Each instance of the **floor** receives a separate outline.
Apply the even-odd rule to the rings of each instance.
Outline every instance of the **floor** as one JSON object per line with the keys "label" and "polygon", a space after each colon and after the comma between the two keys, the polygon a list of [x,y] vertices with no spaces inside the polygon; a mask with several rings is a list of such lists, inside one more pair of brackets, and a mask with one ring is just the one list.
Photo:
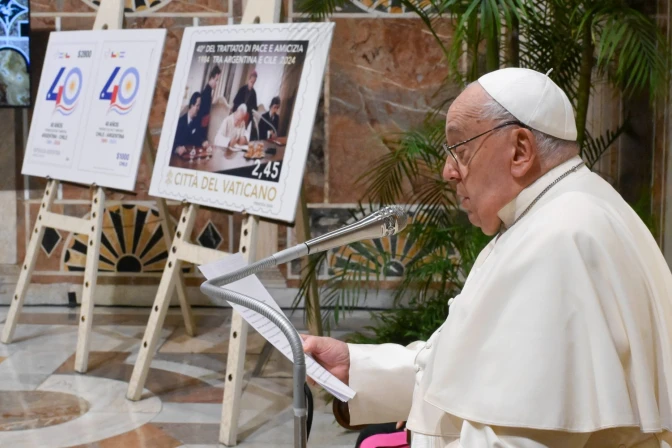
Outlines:
{"label": "floor", "polygon": [[[74,371],[78,308],[50,307],[25,307],[12,344],[0,346],[0,447],[174,448],[179,447],[202,448],[219,447],[218,438],[231,314],[230,309],[194,308],[198,334],[193,338],[186,335],[178,308],[169,310],[158,350],[147,379],[145,398],[137,403],[124,398],[149,313],[148,309],[96,307],[88,373],[80,374]],[[249,333],[245,368],[246,373],[239,424],[239,447],[293,447],[293,425],[291,405],[291,364],[275,350],[262,354],[265,340],[255,333]],[[358,434],[346,431],[335,422],[330,404],[325,403],[322,390],[313,389],[316,405],[309,446],[353,448]],[[338,338],[369,323],[369,314],[361,311],[347,320],[332,335]],[[297,313],[291,317],[298,329],[302,329],[302,316]],[[4,322],[8,307],[0,307],[0,322]]]}

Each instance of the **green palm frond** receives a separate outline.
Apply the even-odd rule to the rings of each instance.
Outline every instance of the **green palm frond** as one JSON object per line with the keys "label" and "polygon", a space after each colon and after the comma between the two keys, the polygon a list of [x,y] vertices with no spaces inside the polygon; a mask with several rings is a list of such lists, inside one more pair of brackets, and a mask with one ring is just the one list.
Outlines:
{"label": "green palm frond", "polygon": [[388,137],[382,140],[390,151],[374,162],[371,167],[356,181],[365,188],[364,196],[370,203],[392,204],[409,199],[412,193],[404,189],[409,187],[413,189],[415,184],[429,172],[437,173],[444,160],[440,154],[442,144],[444,140],[444,123],[442,119],[426,123],[424,127],[416,131],[410,131],[404,134],[397,135],[395,139]]}
{"label": "green palm frond", "polygon": [[596,66],[600,71],[608,73],[628,94],[649,87],[652,97],[658,88],[662,87],[668,78],[669,60],[669,52],[663,35],[653,21],[642,13],[628,6],[623,2],[614,2],[605,6],[588,10],[583,19],[581,26],[591,26],[596,44]]}
{"label": "green palm frond", "polygon": [[[357,301],[362,302],[366,300],[369,291],[367,287],[369,281],[379,278],[379,274],[363,271],[359,265],[351,262],[350,258],[346,258],[340,271],[325,281],[320,290],[320,300],[323,324],[329,329],[329,325],[332,320],[338,322],[341,312],[354,306]],[[292,303],[292,308],[296,309],[302,302],[306,308],[306,315],[310,314],[310,302],[304,299],[309,295],[310,281],[317,281],[317,275],[321,270],[321,266],[328,262],[330,252],[323,252],[311,257],[302,274],[302,279],[299,290]]]}
{"label": "green palm frond", "polygon": [[337,11],[337,9],[349,3],[349,0],[297,0],[296,9],[300,12],[308,16],[314,20],[323,20],[330,15]]}
{"label": "green palm frond", "polygon": [[579,68],[581,61],[581,45],[575,38],[572,30],[577,27],[572,21],[577,21],[572,15],[572,8],[569,0],[529,0],[529,6],[525,18],[521,21],[520,30],[520,66],[528,68],[544,73],[553,69],[549,76],[566,92],[572,104],[576,107]]}
{"label": "green palm frond", "polygon": [[606,152],[618,139],[625,131],[629,129],[629,124],[627,120],[614,131],[607,130],[604,135],[595,138],[588,134],[582,149],[582,156],[586,162],[587,166],[592,169],[593,167]]}
{"label": "green palm frond", "polygon": [[373,325],[364,328],[369,334],[360,332],[350,336],[348,341],[352,343],[367,344],[386,342],[393,342],[404,345],[420,340],[427,340],[444,321],[448,311],[447,301],[451,295],[445,295],[441,297],[437,297],[436,300],[419,303],[413,301],[407,306],[372,315]]}
{"label": "green palm frond", "polygon": [[311,285],[318,282],[318,275],[324,262],[325,262],[327,253],[325,252],[322,252],[308,257],[308,261],[301,271],[301,281],[297,295],[294,298],[292,302],[292,309],[298,308],[302,302],[305,308],[305,314],[306,318],[313,315],[312,305],[311,301],[306,299],[309,297]]}
{"label": "green palm frond", "polygon": [[[369,242],[357,242],[332,251],[322,252],[309,257],[309,261],[302,270],[301,274],[302,279],[299,290],[292,303],[292,308],[296,308],[303,303],[306,308],[306,316],[310,315],[310,301],[304,299],[308,298],[311,282],[319,280],[318,273],[323,271],[323,265],[329,265],[332,258],[337,260],[331,263],[334,269],[330,269],[330,275],[328,279],[324,280],[319,292],[323,324],[328,333],[331,322],[337,323],[343,312],[353,309],[359,303],[365,302],[372,289],[377,291],[381,277],[384,276],[389,263],[389,254],[376,248]],[[364,216],[372,211],[359,203],[357,211],[351,213],[351,218],[356,218],[357,214]],[[353,253],[370,262],[366,264],[352,260]]]}
{"label": "green palm frond", "polygon": [[[406,9],[415,13],[424,23],[442,49],[449,65],[451,78],[460,85],[477,78],[480,73],[476,70],[472,70],[465,77],[460,68],[460,62],[465,53],[465,45],[467,54],[472,63],[472,69],[477,68],[477,54],[480,42],[485,39],[488,43],[488,70],[494,70],[499,61],[499,43],[501,39],[503,25],[508,28],[525,16],[525,0],[429,0],[429,2],[419,2],[415,0],[400,0]],[[453,24],[452,42],[448,44],[436,31],[439,23],[449,19]]]}
{"label": "green palm frond", "polygon": [[397,142],[387,142],[388,148],[390,152],[379,159],[358,179],[357,183],[366,183],[367,193],[371,200],[368,202],[377,202],[383,204],[391,204],[396,203],[397,199],[405,196],[405,180],[409,178],[414,178],[420,170],[419,161],[412,156],[414,148],[405,148],[402,150],[395,148]]}

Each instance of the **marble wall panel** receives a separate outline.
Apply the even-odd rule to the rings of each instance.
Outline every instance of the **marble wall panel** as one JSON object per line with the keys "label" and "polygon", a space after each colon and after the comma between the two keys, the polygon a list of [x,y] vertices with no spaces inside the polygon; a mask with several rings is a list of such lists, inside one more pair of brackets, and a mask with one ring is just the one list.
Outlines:
{"label": "marble wall panel", "polygon": [[[361,191],[352,188],[356,181],[374,161],[387,151],[382,139],[391,135],[420,125],[434,106],[457,92],[449,90],[437,97],[437,92],[448,72],[441,50],[430,34],[425,32],[424,25],[417,19],[336,19],[334,43],[330,56],[330,76],[329,109],[328,203],[352,203],[361,198]],[[444,33],[451,32],[446,23]]]}
{"label": "marble wall panel", "polygon": [[95,19],[94,16],[65,16],[61,18],[61,31],[84,30],[92,30]]}
{"label": "marble wall panel", "polygon": [[34,13],[38,12],[41,13],[51,13],[60,11],[59,7],[61,6],[61,2],[57,0],[31,0],[30,2],[31,12]]}
{"label": "marble wall panel", "polygon": [[[52,31],[56,29],[55,24],[56,20],[55,17],[43,16],[35,17],[37,16],[31,16],[31,32],[34,34],[30,37],[35,41],[34,33],[37,31]],[[35,56],[33,53],[32,57],[33,61]],[[35,73],[32,75],[39,75],[39,73]],[[35,52],[34,47],[31,51]],[[31,8],[33,4],[31,1]]]}
{"label": "marble wall panel", "polygon": [[93,12],[94,10],[90,3],[82,0],[57,0],[53,3],[60,3],[60,11],[67,12]]}

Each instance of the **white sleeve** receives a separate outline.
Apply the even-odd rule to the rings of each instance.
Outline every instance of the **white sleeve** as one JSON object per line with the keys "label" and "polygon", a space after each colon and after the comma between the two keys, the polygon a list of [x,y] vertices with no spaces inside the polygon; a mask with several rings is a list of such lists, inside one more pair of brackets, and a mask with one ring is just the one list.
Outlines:
{"label": "white sleeve", "polygon": [[415,358],[424,343],[414,343],[406,347],[395,344],[368,345],[348,344],[350,355],[349,386],[356,392],[356,396],[348,402],[351,425],[398,422],[406,420],[410,412],[415,384],[416,371],[414,366]]}
{"label": "white sleeve", "polygon": [[459,440],[448,444],[446,448],[580,448],[585,446],[592,433],[574,433],[523,428],[514,428],[489,426],[464,420]]}

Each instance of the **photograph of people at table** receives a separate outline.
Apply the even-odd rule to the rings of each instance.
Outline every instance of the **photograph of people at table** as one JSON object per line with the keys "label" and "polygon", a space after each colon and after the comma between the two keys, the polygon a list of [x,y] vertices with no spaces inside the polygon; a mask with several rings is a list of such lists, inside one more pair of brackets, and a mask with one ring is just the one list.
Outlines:
{"label": "photograph of people at table", "polygon": [[200,42],[196,43],[173,142],[170,163],[172,167],[274,181],[279,180],[293,112],[307,48],[307,41],[280,41],[256,42]]}

